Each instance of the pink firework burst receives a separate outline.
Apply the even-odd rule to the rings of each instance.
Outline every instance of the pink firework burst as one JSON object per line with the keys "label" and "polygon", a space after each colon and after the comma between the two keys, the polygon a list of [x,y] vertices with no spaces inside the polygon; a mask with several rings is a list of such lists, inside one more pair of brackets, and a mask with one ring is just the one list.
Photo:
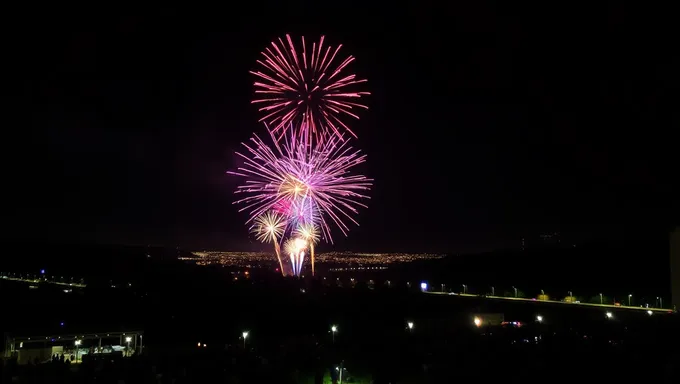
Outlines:
{"label": "pink firework burst", "polygon": [[273,144],[269,145],[255,134],[249,144],[244,143],[247,153],[236,153],[244,159],[244,165],[235,171],[226,172],[246,179],[244,184],[238,187],[235,193],[246,195],[234,203],[244,205],[239,211],[246,211],[250,214],[247,224],[269,210],[286,214],[290,222],[298,225],[308,223],[318,224],[326,241],[332,242],[331,224],[336,225],[345,236],[349,230],[346,220],[358,224],[353,215],[357,214],[360,207],[367,207],[360,201],[369,197],[364,194],[371,188],[372,180],[361,175],[352,175],[352,168],[364,162],[367,156],[358,151],[354,151],[346,138],[330,135],[312,145],[307,140],[301,139],[299,134],[291,129],[291,134],[284,136],[282,145],[278,141],[273,132],[269,131]]}
{"label": "pink firework burst", "polygon": [[265,115],[258,121],[267,123],[276,135],[276,141],[281,140],[292,126],[299,127],[298,134],[310,140],[314,138],[318,140],[332,136],[342,139],[344,131],[355,137],[357,135],[342,121],[347,117],[360,118],[356,113],[356,108],[369,109],[358,102],[360,97],[371,93],[352,90],[367,80],[357,78],[356,74],[344,74],[346,67],[356,59],[352,55],[343,59],[338,56],[342,45],[335,48],[324,45],[324,35],[318,43],[314,42],[309,50],[304,37],[301,38],[301,51],[296,50],[290,35],[286,35],[286,44],[280,37],[261,53],[264,58],[256,61],[263,69],[249,72],[259,78],[254,84],[257,97],[252,103],[261,105],[258,110]]}

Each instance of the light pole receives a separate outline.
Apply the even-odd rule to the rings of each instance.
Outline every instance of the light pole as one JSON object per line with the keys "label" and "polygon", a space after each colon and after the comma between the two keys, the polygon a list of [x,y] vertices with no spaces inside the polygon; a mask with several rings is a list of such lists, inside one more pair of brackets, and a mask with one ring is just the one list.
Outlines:
{"label": "light pole", "polygon": [[602,306],[603,302],[603,294],[601,293],[599,293],[600,299],[600,303]]}
{"label": "light pole", "polygon": [[514,291],[514,297],[516,298],[518,297],[517,288],[513,286],[512,288]]}
{"label": "light pole", "polygon": [[130,343],[132,339],[132,338],[128,336],[128,337],[125,338],[126,344],[127,344],[126,349],[126,354],[129,358],[130,354],[129,351]]}
{"label": "light pole", "polygon": [[462,283],[463,290],[463,294],[466,294],[467,292],[467,285],[463,284]]}
{"label": "light pole", "polygon": [[441,284],[441,292],[444,293],[445,284]]}
{"label": "light pole", "polygon": [[572,291],[568,291],[569,296],[573,302],[573,295]]}
{"label": "light pole", "polygon": [[336,333],[338,329],[336,325],[332,325],[331,328],[332,337],[332,341],[334,344],[335,334]]}
{"label": "light pole", "polygon": [[407,321],[407,327],[410,333],[411,331],[411,334],[414,326],[414,323],[409,321],[408,323]]}
{"label": "light pole", "polygon": [[75,343],[76,351],[76,360],[74,361],[78,362],[79,346],[80,346],[82,341],[80,340],[75,340],[74,345]]}
{"label": "light pole", "polygon": [[248,331],[244,331],[243,333],[242,331],[242,336],[243,340],[244,350],[246,347],[246,341],[249,334],[249,332]]}
{"label": "light pole", "polygon": [[491,289],[491,296],[495,296],[495,287],[492,286]]}
{"label": "light pole", "polygon": [[628,297],[628,304],[629,308],[631,306],[631,302],[632,294],[629,294]]}

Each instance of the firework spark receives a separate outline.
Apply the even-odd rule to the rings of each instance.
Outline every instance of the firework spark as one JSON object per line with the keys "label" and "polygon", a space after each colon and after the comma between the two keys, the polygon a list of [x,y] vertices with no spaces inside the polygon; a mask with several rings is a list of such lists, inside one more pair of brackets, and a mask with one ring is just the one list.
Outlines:
{"label": "firework spark", "polygon": [[355,137],[357,136],[342,120],[348,116],[358,119],[357,108],[368,109],[368,107],[358,102],[360,97],[371,93],[353,90],[358,84],[365,83],[366,79],[358,79],[355,74],[344,74],[346,67],[356,59],[352,56],[342,59],[339,54],[342,44],[335,48],[324,45],[325,36],[321,36],[319,43],[313,42],[310,51],[303,36],[301,40],[301,51],[297,50],[290,36],[286,35],[286,44],[281,37],[274,41],[260,54],[264,57],[256,62],[263,68],[249,72],[258,78],[254,85],[257,98],[251,103],[261,105],[258,110],[264,114],[259,121],[268,123],[279,141],[292,126],[299,127],[298,134],[309,139],[321,140],[330,135],[341,138],[345,130]]}
{"label": "firework spark", "polygon": [[247,224],[270,209],[279,212],[287,208],[289,217],[297,217],[296,224],[300,224],[318,222],[324,240],[332,243],[331,229],[330,225],[334,224],[345,236],[349,230],[347,220],[359,225],[352,215],[358,213],[358,207],[367,207],[359,200],[368,198],[365,194],[372,184],[372,180],[361,175],[352,175],[350,171],[353,167],[364,162],[366,157],[359,151],[354,151],[347,140],[330,135],[324,141],[311,145],[294,132],[284,138],[284,144],[280,146],[273,133],[269,131],[273,144],[269,146],[255,134],[250,144],[243,144],[250,156],[238,153],[244,160],[244,165],[234,172],[228,173],[246,178],[245,183],[237,188],[236,193],[248,195],[234,203],[244,205],[239,211],[247,211],[250,215]]}
{"label": "firework spark", "polygon": [[269,211],[258,216],[254,219],[254,223],[251,230],[259,241],[266,243],[274,242],[275,252],[280,265],[281,274],[285,276],[280,251],[279,239],[281,239],[285,231],[287,223],[284,216],[274,211]]}

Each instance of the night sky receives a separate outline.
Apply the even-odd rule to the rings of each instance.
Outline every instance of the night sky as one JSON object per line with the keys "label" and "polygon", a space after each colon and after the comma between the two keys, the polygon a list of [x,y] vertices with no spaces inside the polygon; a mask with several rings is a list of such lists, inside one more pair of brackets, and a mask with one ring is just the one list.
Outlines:
{"label": "night sky", "polygon": [[371,202],[346,240],[337,232],[335,249],[378,251],[419,251],[460,252],[518,246],[520,237],[558,231],[579,241],[667,229],[678,218],[678,53],[676,35],[668,10],[612,5],[588,8],[506,4],[441,5],[448,2],[328,2],[271,2],[279,5],[256,2],[234,3],[233,8],[68,9],[63,4],[18,12],[6,59],[12,64],[5,74],[19,89],[12,98],[3,144],[4,237],[8,239],[162,245],[229,250],[259,249],[243,224],[247,217],[231,204],[238,179],[224,172],[239,165],[233,151],[254,132],[265,132],[251,103],[253,77],[247,73],[266,44],[285,33],[316,39],[322,33],[332,45],[344,44],[344,52],[358,57],[350,69],[368,80],[370,110],[352,125],[360,137],[355,145],[368,153],[368,163],[360,170],[376,180]]}

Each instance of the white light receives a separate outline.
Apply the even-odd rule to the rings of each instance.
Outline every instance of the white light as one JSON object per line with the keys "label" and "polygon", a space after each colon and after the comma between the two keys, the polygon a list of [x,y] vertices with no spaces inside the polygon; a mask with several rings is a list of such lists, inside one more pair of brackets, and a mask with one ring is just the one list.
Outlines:
{"label": "white light", "polygon": [[414,323],[412,322],[408,322],[407,325],[409,329],[413,329],[414,325]]}
{"label": "white light", "polygon": [[81,345],[81,340],[75,340],[75,345],[77,346]]}
{"label": "white light", "polygon": [[132,338],[130,337],[126,337],[125,340],[127,343],[131,342],[132,340]]}
{"label": "white light", "polygon": [[421,285],[420,283],[421,290],[426,291],[428,287],[427,283],[425,282],[421,282]]}
{"label": "white light", "polygon": [[650,309],[649,311],[648,309],[647,314],[651,316],[653,313]]}
{"label": "white light", "polygon": [[611,319],[613,316],[614,315],[610,312],[607,312],[606,315],[607,318]]}
{"label": "white light", "polygon": [[537,315],[539,316],[536,316],[536,320],[539,322],[542,322],[543,321],[543,317],[541,315]]}
{"label": "white light", "polygon": [[337,327],[338,326],[334,325],[331,327],[331,331],[335,333],[336,331],[337,333]]}
{"label": "white light", "polygon": [[478,317],[474,317],[474,323],[477,327],[481,326],[482,322],[482,320]]}
{"label": "white light", "polygon": [[248,337],[249,333],[248,331],[244,331],[242,334],[243,338],[246,339]]}

